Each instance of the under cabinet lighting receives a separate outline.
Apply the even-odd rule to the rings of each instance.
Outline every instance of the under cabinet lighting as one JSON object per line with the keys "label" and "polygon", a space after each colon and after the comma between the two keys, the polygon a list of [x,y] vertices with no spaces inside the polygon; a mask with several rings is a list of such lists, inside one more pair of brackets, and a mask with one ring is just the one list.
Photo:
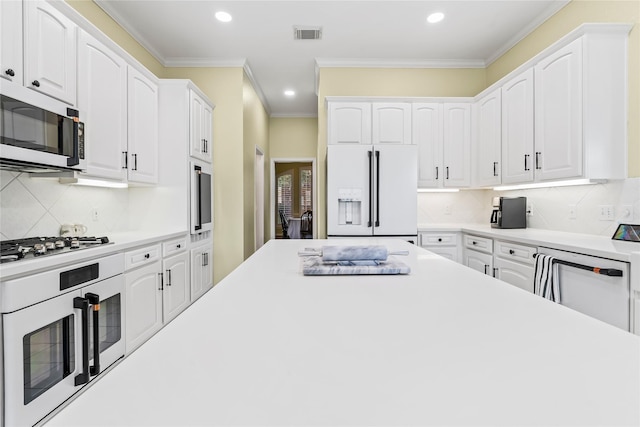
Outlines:
{"label": "under cabinet lighting", "polygon": [[559,187],[565,186],[588,185],[599,184],[608,182],[605,180],[577,179],[576,180],[572,180],[549,182],[533,183],[525,184],[509,185],[494,187],[493,190],[498,191],[519,190],[540,188]]}
{"label": "under cabinet lighting", "polygon": [[418,188],[417,191],[419,193],[450,193],[459,192],[459,189],[452,189],[454,188],[448,189],[438,189],[432,188],[434,189],[426,188]]}
{"label": "under cabinet lighting", "polygon": [[223,22],[229,22],[232,20],[232,16],[227,12],[223,11],[219,11],[215,13],[215,17],[218,21]]}
{"label": "under cabinet lighting", "polygon": [[59,182],[62,184],[66,184],[86,186],[100,187],[105,188],[128,188],[128,184],[123,182],[119,182],[103,180],[86,178],[73,177],[75,178],[59,178]]}
{"label": "under cabinet lighting", "polygon": [[440,12],[430,14],[427,18],[427,21],[432,24],[437,23],[443,20],[444,18],[444,14]]}

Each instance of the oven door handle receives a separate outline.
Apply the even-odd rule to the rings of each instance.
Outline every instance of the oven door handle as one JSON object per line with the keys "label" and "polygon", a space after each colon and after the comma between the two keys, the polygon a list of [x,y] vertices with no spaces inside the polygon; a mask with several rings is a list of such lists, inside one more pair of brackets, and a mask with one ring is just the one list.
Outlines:
{"label": "oven door handle", "polygon": [[82,329],[81,333],[82,335],[82,372],[74,377],[74,383],[76,387],[88,383],[90,378],[89,371],[89,341],[88,320],[89,302],[88,298],[76,297],[74,299],[74,309],[81,309]]}
{"label": "oven door handle", "polygon": [[100,299],[99,295],[92,293],[86,293],[85,296],[92,307],[93,315],[93,364],[90,368],[90,375],[94,376],[100,373],[100,350],[99,346],[100,342],[99,333],[99,321]]}

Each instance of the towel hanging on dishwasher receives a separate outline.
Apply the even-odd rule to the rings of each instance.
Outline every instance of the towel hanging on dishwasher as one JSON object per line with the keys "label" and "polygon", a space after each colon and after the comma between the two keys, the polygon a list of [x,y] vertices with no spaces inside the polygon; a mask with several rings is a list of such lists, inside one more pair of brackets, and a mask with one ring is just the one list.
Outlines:
{"label": "towel hanging on dishwasher", "polygon": [[549,255],[537,254],[535,264],[534,287],[534,293],[545,298],[557,303],[560,303],[560,291],[559,282],[558,265],[555,261],[555,257]]}

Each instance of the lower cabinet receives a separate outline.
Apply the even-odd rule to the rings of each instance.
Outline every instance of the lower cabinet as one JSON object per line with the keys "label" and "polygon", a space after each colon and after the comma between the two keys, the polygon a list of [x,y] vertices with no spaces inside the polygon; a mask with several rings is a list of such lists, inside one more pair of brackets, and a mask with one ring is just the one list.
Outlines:
{"label": "lower cabinet", "polygon": [[631,311],[632,315],[631,320],[632,318],[631,325],[631,332],[635,334],[640,336],[640,291],[631,291]]}
{"label": "lower cabinet", "polygon": [[471,235],[464,235],[464,255],[463,264],[476,270],[533,293],[534,267],[534,261],[533,254],[537,252],[535,247],[497,240]]}
{"label": "lower cabinet", "polygon": [[133,250],[125,253],[126,315],[126,353],[129,354],[152,336],[187,307],[191,302],[189,285],[190,281],[189,254],[186,249],[186,239],[182,238]]}
{"label": "lower cabinet", "polygon": [[212,254],[213,248],[211,244],[205,244],[191,249],[191,301],[194,301],[213,287],[213,277]]}
{"label": "lower cabinet", "polygon": [[458,241],[459,237],[459,233],[420,232],[419,237],[419,245],[424,248],[430,251],[456,262],[459,262],[459,246]]}

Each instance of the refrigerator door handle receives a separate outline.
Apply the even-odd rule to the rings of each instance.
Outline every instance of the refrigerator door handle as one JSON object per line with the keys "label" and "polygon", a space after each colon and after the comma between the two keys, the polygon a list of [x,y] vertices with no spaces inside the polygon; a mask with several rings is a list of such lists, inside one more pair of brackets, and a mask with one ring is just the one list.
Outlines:
{"label": "refrigerator door handle", "polygon": [[372,204],[373,194],[372,177],[373,173],[373,161],[372,157],[373,153],[370,149],[368,152],[369,170],[369,177],[368,181],[369,185],[369,216],[368,220],[367,227],[372,227],[372,212],[373,208]]}
{"label": "refrigerator door handle", "polygon": [[380,204],[379,200],[380,190],[380,153],[377,149],[375,152],[376,162],[376,214],[375,227],[380,227],[379,215],[380,217]]}

